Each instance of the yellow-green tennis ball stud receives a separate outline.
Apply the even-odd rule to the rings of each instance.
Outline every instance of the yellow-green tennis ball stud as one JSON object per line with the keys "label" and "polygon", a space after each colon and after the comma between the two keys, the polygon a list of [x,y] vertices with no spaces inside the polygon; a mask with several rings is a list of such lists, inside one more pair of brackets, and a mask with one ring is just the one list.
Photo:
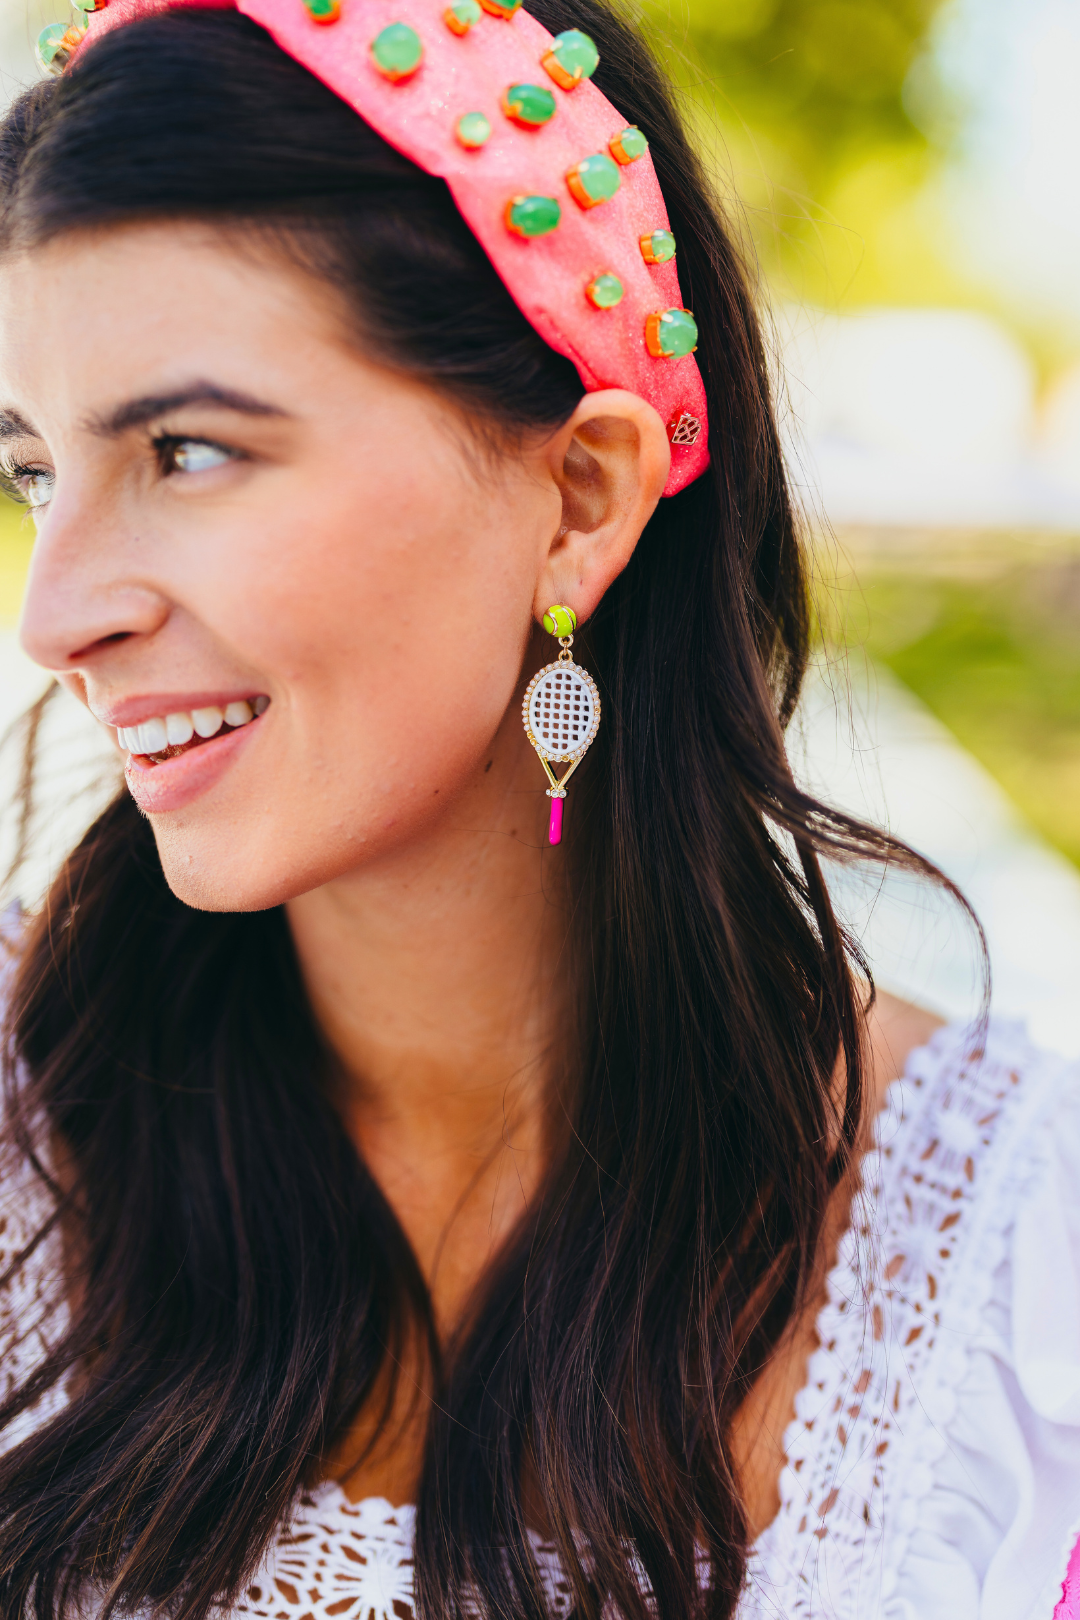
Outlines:
{"label": "yellow-green tennis ball stud", "polygon": [[573,609],[564,605],[552,605],[545,614],[542,621],[544,628],[549,634],[561,637],[572,635],[577,627],[577,618]]}

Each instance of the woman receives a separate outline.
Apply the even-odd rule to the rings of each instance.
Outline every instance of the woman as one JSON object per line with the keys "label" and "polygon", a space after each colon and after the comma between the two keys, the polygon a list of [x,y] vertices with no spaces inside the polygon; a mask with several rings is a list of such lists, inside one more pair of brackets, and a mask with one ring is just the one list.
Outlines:
{"label": "woman", "polygon": [[782,745],[807,655],[807,595],[749,291],[661,78],[637,35],[593,0],[531,7],[252,0],[245,15],[110,0],[59,80],[20,101],[1,132],[0,368],[7,482],[35,510],[38,538],[22,632],[25,648],[118,733],[128,780],[12,946],[0,1561],[5,1615],[137,1609],[301,1615],[947,1616],[1049,1615],[1080,1512],[1075,1087],[1012,1030],[974,1038],[868,992],[864,970],[831,911],[818,856],[913,856],[799,794]]}

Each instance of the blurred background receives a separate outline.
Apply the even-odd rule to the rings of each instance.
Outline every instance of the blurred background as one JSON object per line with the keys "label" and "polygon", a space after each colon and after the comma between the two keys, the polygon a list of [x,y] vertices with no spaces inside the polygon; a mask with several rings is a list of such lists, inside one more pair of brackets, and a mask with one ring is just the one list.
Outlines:
{"label": "blurred background", "polygon": [[[989,937],[996,1010],[1027,1019],[1040,1039],[1080,1053],[1080,1021],[1072,979],[1080,965],[1080,100],[1080,0],[637,0],[637,14],[669,65],[757,274],[772,345],[789,459],[813,538],[820,650],[793,737],[796,766],[818,793],[885,823],[941,865],[968,893]],[[838,893],[884,984],[955,1016],[978,1008],[979,956],[970,926],[936,894],[893,875],[833,875]],[[39,857],[21,880],[29,900],[101,791],[101,741],[59,704],[44,791]],[[18,652],[13,631],[33,537],[20,512],[0,507],[0,725],[42,686]],[[42,25],[65,18],[63,0],[0,0],[0,104],[35,77],[32,43]],[[14,749],[0,755],[0,795],[9,796],[18,772]],[[9,813],[0,842],[10,850],[19,826]],[[70,803],[81,777],[97,780],[91,795]]]}

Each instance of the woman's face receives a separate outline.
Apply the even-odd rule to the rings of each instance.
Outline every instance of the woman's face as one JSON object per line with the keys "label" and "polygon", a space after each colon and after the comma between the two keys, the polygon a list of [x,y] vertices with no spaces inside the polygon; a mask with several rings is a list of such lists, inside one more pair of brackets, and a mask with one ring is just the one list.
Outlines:
{"label": "woman's face", "polygon": [[[170,886],[187,902],[208,909],[253,909],[278,903],[426,835],[483,770],[515,696],[535,615],[563,599],[586,614],[627,557],[664,481],[661,452],[639,513],[631,511],[632,538],[609,546],[604,446],[642,438],[596,421],[597,463],[570,426],[514,455],[481,449],[458,409],[430,389],[364,358],[331,291],[282,263],[240,253],[202,226],[170,223],[71,236],[0,265],[0,446],[9,475],[36,507],[37,538],[21,637],[27,652],[82,696],[101,723],[128,731],[127,783],[153,825]],[[569,513],[611,559],[594,577],[567,530]]]}

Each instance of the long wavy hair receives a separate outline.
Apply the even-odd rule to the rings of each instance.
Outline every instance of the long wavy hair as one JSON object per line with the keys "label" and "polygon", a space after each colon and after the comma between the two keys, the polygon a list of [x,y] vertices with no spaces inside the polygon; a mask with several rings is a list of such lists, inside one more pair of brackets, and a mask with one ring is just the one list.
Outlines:
{"label": "long wavy hair", "polygon": [[[106,1614],[148,1604],[196,1620],[237,1595],[297,1495],[368,1402],[377,1406],[403,1334],[427,1333],[438,1376],[417,1503],[416,1602],[420,1619],[540,1620],[549,1611],[528,1539],[524,1481],[562,1555],[578,1616],[725,1620],[736,1609],[749,1535],[733,1457],[732,1420],[814,1282],[828,1198],[851,1162],[863,1115],[865,969],[832,912],[819,856],[913,859],[900,845],[806,797],[793,781],[783,742],[808,657],[809,599],[749,280],[660,72],[638,33],[595,0],[529,0],[548,29],[583,26],[599,43],[598,86],[648,138],[679,246],[681,288],[698,321],[711,424],[711,471],[658,509],[587,631],[607,717],[582,778],[568,860],[576,909],[578,1021],[566,1135],[537,1202],[484,1278],[453,1343],[436,1345],[425,1283],[398,1223],[331,1105],[325,1049],[305,995],[283,909],[234,916],[191,911],[167,889],[150,829],[124,791],[72,853],[22,942],[6,1034],[7,1141],[44,1179],[53,1212],[33,1241],[63,1225],[68,1306],[64,1329],[0,1406],[2,1429],[63,1382],[69,1400],[0,1458],[0,1614],[52,1620],[94,1595]],[[480,431],[549,428],[568,419],[582,391],[574,370],[526,324],[438,181],[413,166],[249,21],[229,12],[167,13],[111,32],[58,81],[27,93],[0,128],[0,251],[31,250],[69,231],[184,217],[270,238],[347,297],[365,345],[464,404]],[[58,1182],[45,1167],[60,1143],[66,1170]]]}

